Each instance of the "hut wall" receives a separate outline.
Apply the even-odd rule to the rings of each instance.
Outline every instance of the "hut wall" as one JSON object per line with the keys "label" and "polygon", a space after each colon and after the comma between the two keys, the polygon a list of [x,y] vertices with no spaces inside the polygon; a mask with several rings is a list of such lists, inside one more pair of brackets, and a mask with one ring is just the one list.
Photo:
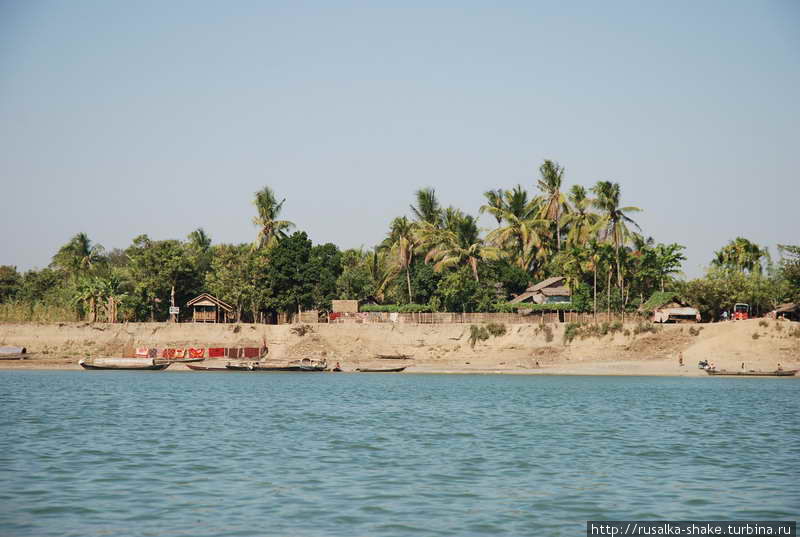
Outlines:
{"label": "hut wall", "polygon": [[332,300],[332,311],[339,313],[357,313],[359,309],[359,304],[357,300]]}

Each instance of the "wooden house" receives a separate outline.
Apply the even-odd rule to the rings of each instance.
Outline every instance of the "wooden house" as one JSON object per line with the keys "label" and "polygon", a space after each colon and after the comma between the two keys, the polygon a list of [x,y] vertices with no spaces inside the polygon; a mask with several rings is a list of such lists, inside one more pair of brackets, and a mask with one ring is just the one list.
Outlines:
{"label": "wooden house", "polygon": [[661,323],[690,322],[692,323],[700,321],[700,315],[698,310],[680,299],[676,293],[668,292],[655,292],[639,309],[640,312],[651,314],[651,321]]}
{"label": "wooden house", "polygon": [[186,303],[186,307],[193,307],[192,322],[198,322],[224,323],[234,320],[234,308],[228,304],[207,293],[203,293]]}
{"label": "wooden house", "polygon": [[565,284],[565,277],[551,277],[527,288],[525,292],[512,299],[510,303],[517,304],[521,304],[527,302],[538,304],[550,304],[571,303],[571,291]]}

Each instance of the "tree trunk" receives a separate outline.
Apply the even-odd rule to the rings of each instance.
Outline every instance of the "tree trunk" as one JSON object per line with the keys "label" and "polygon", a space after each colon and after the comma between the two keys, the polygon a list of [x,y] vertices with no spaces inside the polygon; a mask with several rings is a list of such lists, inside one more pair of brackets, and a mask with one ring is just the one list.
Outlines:
{"label": "tree trunk", "polygon": [[593,266],[593,273],[594,303],[593,308],[594,322],[597,323],[597,316],[596,318],[597,312],[597,268],[596,263]]}
{"label": "tree trunk", "polygon": [[409,300],[409,304],[413,303],[412,297],[412,293],[410,279],[410,265],[406,265],[406,275],[408,291]]}
{"label": "tree trunk", "polygon": [[612,275],[612,271],[610,267],[609,268],[608,272],[607,285],[607,315],[610,319],[610,307],[611,289]]}

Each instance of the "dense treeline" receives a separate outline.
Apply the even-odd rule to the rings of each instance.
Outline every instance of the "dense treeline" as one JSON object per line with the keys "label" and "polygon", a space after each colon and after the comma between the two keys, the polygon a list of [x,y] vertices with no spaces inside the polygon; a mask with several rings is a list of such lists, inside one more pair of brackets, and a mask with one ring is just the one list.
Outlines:
{"label": "dense treeline", "polygon": [[295,312],[301,309],[329,310],[332,299],[359,299],[382,305],[403,305],[405,311],[510,311],[508,301],[532,283],[551,276],[565,276],[572,291],[572,308],[581,311],[635,311],[654,291],[675,291],[701,309],[704,319],[713,319],[737,302],[746,302],[762,313],[788,300],[800,300],[800,246],[780,246],[781,261],[774,265],[767,250],[739,237],[715,253],[705,277],[686,282],[679,279],[684,247],[678,244],[661,244],[646,236],[632,217],[640,208],[622,205],[621,186],[604,180],[588,188],[576,184],[565,192],[562,188],[564,169],[550,160],[541,165],[535,194],[521,186],[487,191],[480,211],[493,217],[494,228],[481,231],[476,217],[451,206],[443,207],[432,187],[416,191],[409,215],[392,219],[384,241],[373,248],[340,250],[335,244],[315,245],[291,222],[279,218],[286,200],[279,200],[268,186],[255,194],[257,236],[252,243],[215,245],[202,228],[193,232],[184,240],[153,240],[146,235],[137,236],[126,249],[107,252],[81,232],[57,251],[49,267],[20,274],[14,266],[0,266],[0,320],[165,320],[172,299],[178,306],[205,290],[234,306],[238,320],[257,320],[261,312]]}

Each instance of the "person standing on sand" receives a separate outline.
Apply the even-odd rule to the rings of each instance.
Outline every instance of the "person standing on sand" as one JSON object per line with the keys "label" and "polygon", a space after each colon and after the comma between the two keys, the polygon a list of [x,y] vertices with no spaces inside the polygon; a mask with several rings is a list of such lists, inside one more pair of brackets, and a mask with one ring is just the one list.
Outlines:
{"label": "person standing on sand", "polygon": [[684,365],[684,361],[682,352],[680,353],[679,354],[679,366],[683,366]]}

